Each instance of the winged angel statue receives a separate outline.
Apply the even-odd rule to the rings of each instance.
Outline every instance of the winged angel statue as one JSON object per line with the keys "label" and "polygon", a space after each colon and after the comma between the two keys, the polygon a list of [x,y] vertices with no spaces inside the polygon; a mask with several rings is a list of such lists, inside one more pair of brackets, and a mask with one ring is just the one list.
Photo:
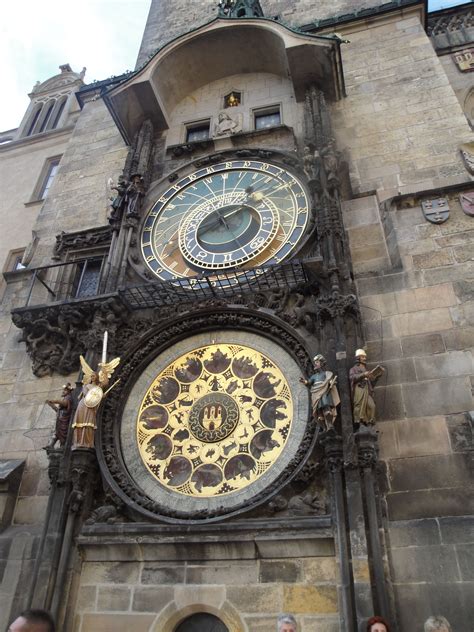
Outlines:
{"label": "winged angel statue", "polygon": [[116,358],[108,362],[103,361],[98,364],[98,368],[95,372],[89,365],[81,354],[80,358],[81,366],[84,374],[82,392],[79,399],[72,426],[74,431],[72,449],[83,448],[94,448],[94,440],[96,427],[96,419],[97,411],[102,400],[109,391],[117,382],[104,392],[104,388],[108,386],[111,377],[115,369],[120,362],[120,358]]}

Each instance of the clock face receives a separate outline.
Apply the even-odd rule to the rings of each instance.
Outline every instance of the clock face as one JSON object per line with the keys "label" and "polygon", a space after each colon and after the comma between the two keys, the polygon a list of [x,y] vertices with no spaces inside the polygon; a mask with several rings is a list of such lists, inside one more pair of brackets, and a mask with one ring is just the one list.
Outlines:
{"label": "clock face", "polygon": [[186,519],[196,519],[202,512],[230,513],[263,498],[268,489],[292,475],[295,459],[301,459],[300,447],[308,432],[309,390],[300,382],[301,370],[289,352],[274,341],[248,331],[215,329],[193,335],[174,343],[150,362],[137,379],[127,396],[120,425],[120,443],[125,468],[139,490],[149,499],[159,504],[164,515],[178,515]]}
{"label": "clock face", "polygon": [[159,279],[170,280],[217,272],[246,269],[279,263],[293,252],[303,236],[309,217],[309,204],[307,195],[301,183],[289,172],[275,165],[255,160],[247,161],[238,160],[224,162],[199,170],[183,178],[164,192],[147,216],[142,230],[141,243],[143,258],[150,269]]}
{"label": "clock face", "polygon": [[202,497],[221,497],[248,486],[259,479],[272,465],[284,449],[291,427],[293,416],[293,402],[288,384],[283,374],[271,359],[262,353],[246,345],[210,344],[190,351],[182,355],[160,372],[147,391],[137,415],[137,440],[142,460],[150,472],[162,486],[183,495]]}

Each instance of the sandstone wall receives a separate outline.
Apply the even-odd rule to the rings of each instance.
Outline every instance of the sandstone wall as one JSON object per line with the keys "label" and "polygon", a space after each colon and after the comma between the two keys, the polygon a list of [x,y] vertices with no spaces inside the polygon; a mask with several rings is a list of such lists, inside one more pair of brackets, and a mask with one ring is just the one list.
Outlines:
{"label": "sandstone wall", "polygon": [[107,551],[101,547],[85,547],[85,562],[82,567],[75,625],[76,632],[103,631],[172,632],[179,621],[196,612],[209,612],[220,617],[232,632],[274,632],[276,619],[282,611],[294,612],[302,632],[310,632],[317,628],[320,632],[337,632],[339,627],[336,584],[337,570],[331,542],[327,540],[281,540],[259,536],[256,541],[246,536],[237,535],[237,541],[218,544],[189,542],[184,549],[180,544],[141,545],[141,553],[131,557],[145,561],[121,561],[120,546]]}
{"label": "sandstone wall", "polygon": [[[217,17],[217,2],[209,2],[209,0],[196,0],[191,3],[184,0],[174,1],[168,0],[152,3],[145,29],[137,61],[137,67],[146,61],[147,57],[168,42],[187,32],[192,28],[196,28],[211,21]],[[272,18],[278,16],[281,21],[288,26],[297,27],[314,21],[354,12],[367,7],[378,7],[389,3],[384,0],[337,0],[321,2],[316,6],[311,0],[262,0],[261,4],[265,17]]]}
{"label": "sandstone wall", "polygon": [[470,140],[472,133],[439,59],[417,16],[390,20],[359,30],[347,28],[343,35],[351,41],[342,48],[347,97],[334,105],[334,126],[340,149],[345,148],[349,157],[352,187],[355,195],[381,189],[409,192],[413,190],[433,188],[435,180],[449,179],[449,183],[467,180],[467,175],[459,154],[459,145]]}

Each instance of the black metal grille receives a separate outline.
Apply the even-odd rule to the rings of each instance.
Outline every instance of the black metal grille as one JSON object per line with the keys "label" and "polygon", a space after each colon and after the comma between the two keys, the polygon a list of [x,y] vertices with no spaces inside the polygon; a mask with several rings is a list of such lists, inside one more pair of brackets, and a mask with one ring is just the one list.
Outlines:
{"label": "black metal grille", "polygon": [[176,305],[196,300],[204,300],[208,298],[221,298],[284,288],[293,288],[308,281],[307,273],[302,263],[298,261],[280,265],[236,272],[229,272],[169,281],[158,281],[119,290],[119,297],[132,309],[156,308],[168,305]]}

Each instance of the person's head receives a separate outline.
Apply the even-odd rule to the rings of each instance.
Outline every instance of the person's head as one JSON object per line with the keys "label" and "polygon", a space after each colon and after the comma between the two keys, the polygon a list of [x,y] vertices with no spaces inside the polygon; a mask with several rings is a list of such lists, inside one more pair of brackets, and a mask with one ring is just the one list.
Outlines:
{"label": "person's head", "polygon": [[295,619],[293,615],[289,614],[283,614],[278,617],[277,626],[277,632],[297,632],[297,624]]}
{"label": "person's head", "polygon": [[424,632],[453,632],[450,624],[446,618],[438,615],[439,616],[430,616],[426,621],[424,625]]}
{"label": "person's head", "polygon": [[366,632],[390,632],[390,628],[388,622],[383,618],[379,616],[372,616],[367,622]]}
{"label": "person's head", "polygon": [[62,394],[64,397],[71,393],[71,392],[73,389],[71,383],[67,382],[67,383],[63,385],[63,389]]}
{"label": "person's head", "polygon": [[44,610],[34,609],[23,611],[18,618],[9,625],[8,632],[55,632],[55,626],[54,621],[50,613]]}
{"label": "person's head", "polygon": [[319,354],[313,358],[314,367],[318,370],[320,369],[324,369],[326,362],[326,361],[323,355]]}
{"label": "person's head", "polygon": [[357,349],[355,355],[356,359],[360,364],[364,364],[365,365],[367,358],[367,357],[366,353],[364,349]]}

